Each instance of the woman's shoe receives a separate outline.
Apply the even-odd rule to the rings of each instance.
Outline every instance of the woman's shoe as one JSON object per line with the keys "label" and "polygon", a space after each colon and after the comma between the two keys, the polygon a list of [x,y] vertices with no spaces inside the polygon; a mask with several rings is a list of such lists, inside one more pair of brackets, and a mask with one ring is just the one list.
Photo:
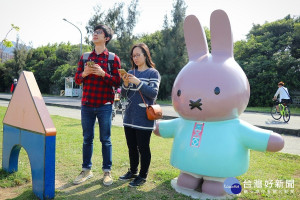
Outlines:
{"label": "woman's shoe", "polygon": [[132,187],[137,187],[143,185],[146,181],[147,180],[139,176],[137,176],[134,180],[129,183],[129,186]]}
{"label": "woman's shoe", "polygon": [[127,173],[122,176],[119,177],[119,180],[124,180],[125,181],[130,180],[137,177],[137,174],[134,174],[129,170]]}

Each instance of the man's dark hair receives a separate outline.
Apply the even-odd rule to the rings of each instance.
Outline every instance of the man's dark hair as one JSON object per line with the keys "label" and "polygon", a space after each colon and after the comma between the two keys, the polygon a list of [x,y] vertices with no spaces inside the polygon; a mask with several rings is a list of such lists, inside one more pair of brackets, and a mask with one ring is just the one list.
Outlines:
{"label": "man's dark hair", "polygon": [[94,31],[99,30],[97,29],[102,29],[104,31],[105,35],[105,37],[109,37],[109,40],[106,41],[106,46],[112,38],[112,37],[114,33],[112,29],[106,25],[102,24],[98,24],[100,25],[95,26]]}

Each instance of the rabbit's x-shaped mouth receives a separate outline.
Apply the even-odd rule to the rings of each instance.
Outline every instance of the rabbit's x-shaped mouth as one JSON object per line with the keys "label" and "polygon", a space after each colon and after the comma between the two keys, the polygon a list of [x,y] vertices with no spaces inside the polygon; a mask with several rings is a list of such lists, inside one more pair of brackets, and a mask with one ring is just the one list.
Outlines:
{"label": "rabbit's x-shaped mouth", "polygon": [[191,106],[191,110],[195,108],[195,107],[199,109],[200,110],[202,110],[201,105],[202,107],[202,103],[200,103],[201,101],[201,99],[199,99],[196,101],[190,100],[190,102],[189,106]]}

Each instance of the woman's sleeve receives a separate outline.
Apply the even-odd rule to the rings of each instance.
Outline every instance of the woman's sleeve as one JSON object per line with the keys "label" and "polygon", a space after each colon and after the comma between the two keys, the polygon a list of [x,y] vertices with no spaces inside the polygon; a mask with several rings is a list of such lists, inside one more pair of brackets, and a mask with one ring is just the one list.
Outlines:
{"label": "woman's sleeve", "polygon": [[159,89],[160,81],[161,81],[161,77],[158,71],[157,70],[153,70],[151,73],[149,83],[148,85],[143,82],[140,83],[137,87],[141,92],[142,94],[148,98],[153,99],[155,100],[157,97]]}

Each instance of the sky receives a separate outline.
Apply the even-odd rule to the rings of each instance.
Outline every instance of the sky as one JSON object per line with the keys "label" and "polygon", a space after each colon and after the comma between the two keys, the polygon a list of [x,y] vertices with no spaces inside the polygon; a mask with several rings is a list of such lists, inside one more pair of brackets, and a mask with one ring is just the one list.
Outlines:
{"label": "sky", "polygon": [[[20,27],[20,32],[12,31],[8,34],[7,40],[16,41],[17,34],[21,41],[26,44],[35,48],[49,44],[62,43],[80,44],[81,33],[72,25],[62,20],[65,18],[77,26],[82,31],[82,41],[84,45],[84,37],[87,36],[85,27],[88,21],[94,14],[94,10],[95,6],[100,5],[104,9],[112,8],[116,2],[125,2],[126,6],[130,3],[130,0],[29,0],[0,0],[0,40],[3,40],[13,24]],[[217,9],[223,9],[227,14],[230,21],[234,41],[242,40],[246,39],[246,35],[255,23],[261,25],[267,22],[272,22],[283,18],[289,14],[292,16],[300,16],[300,0],[204,0],[184,0],[187,6],[186,15],[196,15],[202,26],[209,27],[209,21],[211,13]],[[133,31],[135,35],[144,33],[149,34],[162,29],[165,14],[170,19],[172,18],[171,13],[175,0],[139,0],[138,9],[140,13],[138,17],[137,24]]]}

